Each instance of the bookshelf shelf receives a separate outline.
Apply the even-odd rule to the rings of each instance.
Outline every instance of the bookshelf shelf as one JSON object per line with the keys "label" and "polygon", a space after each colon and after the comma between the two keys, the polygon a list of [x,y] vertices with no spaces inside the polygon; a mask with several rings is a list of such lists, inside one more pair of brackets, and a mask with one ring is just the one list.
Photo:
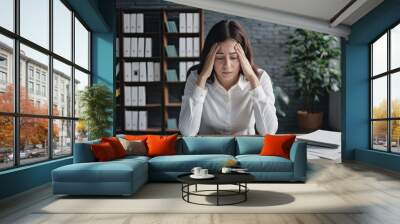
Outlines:
{"label": "bookshelf shelf", "polygon": [[165,107],[179,107],[180,108],[181,107],[181,103],[169,103],[165,105],[167,106]]}
{"label": "bookshelf shelf", "polygon": [[121,36],[118,35],[118,37],[157,37],[162,34],[158,33],[160,32],[146,32],[144,33],[125,33]]}
{"label": "bookshelf shelf", "polygon": [[[177,128],[181,104],[180,100],[184,89],[187,71],[191,66],[200,61],[200,57],[181,57],[182,53],[179,43],[183,39],[189,43],[193,43],[192,51],[195,52],[194,45],[200,52],[204,41],[204,15],[201,9],[183,6],[171,8],[150,8],[120,9],[117,21],[118,26],[117,43],[117,57],[118,68],[116,74],[116,104],[117,134],[144,134],[148,133],[167,134],[179,132]],[[191,23],[197,32],[166,32],[170,29],[181,31],[180,22],[182,18],[189,20],[190,17],[197,18]],[[154,81],[130,81],[124,82],[124,80],[138,80],[134,75],[138,75],[141,80],[140,72],[145,67],[134,67],[139,64],[146,64],[146,76],[150,77],[151,72],[154,72],[154,78],[146,78]],[[132,32],[135,28],[126,25],[128,17],[130,23],[134,17],[143,19],[142,32]],[[146,53],[147,40],[151,38],[151,49],[149,54],[141,54],[152,57],[125,57],[131,55],[142,55],[134,51],[140,52],[141,46]],[[144,106],[128,106],[124,104],[136,96],[139,102],[140,96],[146,101]],[[141,125],[140,114],[146,114],[145,127]],[[167,46],[173,50],[176,56],[168,57]],[[167,79],[167,73],[172,74],[173,79]],[[144,47],[140,42],[139,38],[144,38]],[[128,127],[129,122],[134,123],[134,128]],[[160,72],[156,80],[155,72]],[[130,51],[126,52],[128,43]],[[137,118],[136,123],[131,120]],[[136,27],[141,26],[136,23]],[[142,93],[145,88],[145,94]]]}
{"label": "bookshelf shelf", "polygon": [[200,36],[196,33],[178,33],[166,32],[166,35],[170,38],[188,37],[197,37]]}

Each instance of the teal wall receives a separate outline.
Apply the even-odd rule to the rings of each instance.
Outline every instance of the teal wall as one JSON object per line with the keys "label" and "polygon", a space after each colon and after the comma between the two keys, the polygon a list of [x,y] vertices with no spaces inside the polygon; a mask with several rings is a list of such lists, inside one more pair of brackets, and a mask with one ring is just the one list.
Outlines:
{"label": "teal wall", "polygon": [[[113,72],[114,56],[115,22],[115,0],[66,0],[89,27],[92,32],[92,36],[91,40],[92,46],[91,56],[92,82],[106,84],[112,90],[114,90],[114,70]],[[16,194],[47,183],[51,181],[51,171],[56,168],[62,166],[72,163],[72,157],[49,161],[43,163],[26,166],[10,170],[0,172],[0,199]],[[110,126],[110,132],[113,133],[113,128]]]}
{"label": "teal wall", "polygon": [[345,75],[344,82],[345,92],[344,100],[343,141],[342,154],[343,160],[356,160],[389,169],[395,170],[399,170],[400,164],[399,156],[393,155],[388,155],[385,153],[369,150],[369,128],[370,130],[369,118],[369,49],[368,45],[376,38],[394,24],[400,22],[400,0],[386,0],[372,11],[361,19],[351,27],[351,34],[348,40],[342,48],[344,55]]}

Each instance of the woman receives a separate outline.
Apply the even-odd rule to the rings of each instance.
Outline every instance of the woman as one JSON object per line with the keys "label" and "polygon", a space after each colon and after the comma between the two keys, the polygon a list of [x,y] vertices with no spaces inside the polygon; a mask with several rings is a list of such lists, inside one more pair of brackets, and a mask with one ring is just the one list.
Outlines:
{"label": "woman", "polygon": [[179,129],[184,136],[194,136],[198,134],[249,135],[254,135],[256,129],[260,135],[273,134],[277,131],[278,123],[274,104],[275,100],[271,80],[265,71],[256,67],[249,39],[241,25],[234,21],[223,20],[212,27],[207,36],[197,69],[191,69],[186,83],[179,120]]}

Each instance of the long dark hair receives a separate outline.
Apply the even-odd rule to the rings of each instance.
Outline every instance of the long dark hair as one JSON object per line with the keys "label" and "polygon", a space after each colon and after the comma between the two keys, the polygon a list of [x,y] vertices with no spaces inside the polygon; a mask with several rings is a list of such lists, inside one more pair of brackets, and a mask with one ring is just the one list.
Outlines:
{"label": "long dark hair", "polygon": [[[250,41],[244,29],[238,22],[231,20],[222,20],[214,25],[209,32],[206,38],[203,49],[200,55],[200,64],[192,69],[198,69],[198,74],[202,70],[207,57],[214,43],[222,42],[228,39],[233,39],[237,41],[242,47],[244,51],[246,56],[250,63],[256,75],[259,77],[258,68],[254,61],[254,56]],[[213,69],[212,75],[208,78],[207,82],[213,83],[215,79],[215,72]]]}

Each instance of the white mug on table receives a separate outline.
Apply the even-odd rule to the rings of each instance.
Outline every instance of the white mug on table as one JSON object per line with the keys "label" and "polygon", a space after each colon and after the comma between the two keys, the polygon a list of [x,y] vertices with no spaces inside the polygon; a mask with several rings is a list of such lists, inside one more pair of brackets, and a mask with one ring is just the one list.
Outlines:
{"label": "white mug on table", "polygon": [[192,168],[191,172],[195,175],[198,176],[202,174],[200,173],[202,169],[202,167],[196,167]]}
{"label": "white mug on table", "polygon": [[200,172],[200,176],[207,176],[208,174],[208,169],[201,169]]}

